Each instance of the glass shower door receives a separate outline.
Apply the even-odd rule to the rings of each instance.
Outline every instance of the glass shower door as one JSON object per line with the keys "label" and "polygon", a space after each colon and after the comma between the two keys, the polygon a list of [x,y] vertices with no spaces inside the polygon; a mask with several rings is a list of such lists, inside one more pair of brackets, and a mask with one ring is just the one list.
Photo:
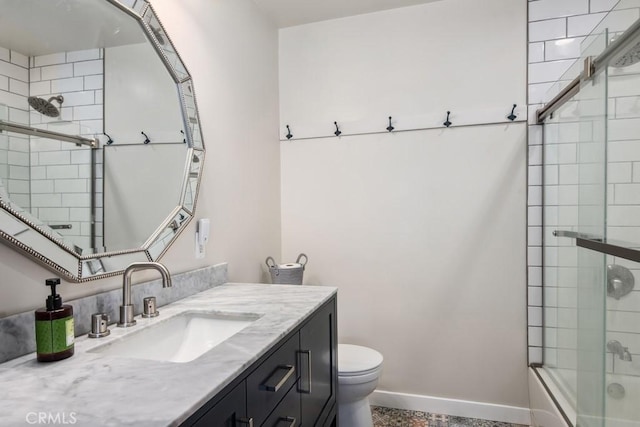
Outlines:
{"label": "glass shower door", "polygon": [[544,117],[544,239],[543,243],[544,347],[543,367],[569,404],[568,417],[580,427],[640,427],[640,285],[635,285],[640,273],[640,19],[640,0],[621,0],[614,9],[582,43],[582,57],[575,65],[585,68],[581,78],[571,82],[540,117]]}
{"label": "glass shower door", "polygon": [[[544,138],[544,328],[544,369],[552,378],[576,413],[575,420],[581,427],[598,427],[604,425],[604,346],[605,304],[604,298],[605,264],[604,255],[576,245],[577,237],[605,240],[606,208],[606,174],[607,88],[606,71],[581,84],[579,92],[561,106],[545,121]],[[588,40],[583,46],[583,57],[590,56],[606,45],[606,34]]]}
{"label": "glass shower door", "polygon": [[[605,255],[576,245],[578,256],[577,351],[577,426],[594,427],[604,426],[604,355],[605,317]],[[579,179],[578,200],[579,237],[601,241],[606,240],[607,162],[607,149],[606,151],[608,106],[607,99],[607,70],[604,69],[581,83],[580,91],[577,96],[580,107],[580,141],[578,148]],[[582,58],[595,57],[606,48],[608,41],[608,34],[606,30],[584,41],[582,48]]]}
{"label": "glass shower door", "polygon": [[[607,70],[607,79],[609,112],[607,122],[607,158],[608,180],[607,219],[607,239],[623,248],[640,249],[640,34],[620,56],[613,57]],[[605,379],[604,387],[605,407],[605,426],[610,427],[640,426],[640,335],[640,263],[620,256],[608,255],[607,260],[606,296]]]}

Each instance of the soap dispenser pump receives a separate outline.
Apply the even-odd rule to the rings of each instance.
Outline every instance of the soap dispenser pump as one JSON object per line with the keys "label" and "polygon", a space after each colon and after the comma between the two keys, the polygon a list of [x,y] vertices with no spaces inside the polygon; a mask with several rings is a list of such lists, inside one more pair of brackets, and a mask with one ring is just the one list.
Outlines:
{"label": "soap dispenser pump", "polygon": [[46,306],[35,311],[35,323],[37,360],[40,362],[48,362],[60,360],[70,357],[74,354],[74,340],[75,336],[74,329],[73,307],[69,305],[63,305],[60,295],[56,293],[56,286],[60,284],[60,278],[46,279],[45,285],[51,287],[51,295],[47,297]]}

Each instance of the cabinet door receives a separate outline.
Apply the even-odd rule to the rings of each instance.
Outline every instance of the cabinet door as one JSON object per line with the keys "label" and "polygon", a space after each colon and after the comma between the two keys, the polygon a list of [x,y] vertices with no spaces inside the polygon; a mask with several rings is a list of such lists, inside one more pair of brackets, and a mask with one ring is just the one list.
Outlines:
{"label": "cabinet door", "polygon": [[302,425],[309,427],[319,424],[325,419],[334,406],[336,393],[337,379],[337,359],[336,312],[335,299],[333,299],[318,310],[314,316],[300,329],[300,350],[299,354],[300,372],[300,378],[298,390],[301,394]]}
{"label": "cabinet door", "polygon": [[245,418],[246,414],[246,396],[245,383],[244,381],[237,386],[213,407],[194,423],[193,426],[202,427],[234,427],[246,425],[250,425],[248,420]]}

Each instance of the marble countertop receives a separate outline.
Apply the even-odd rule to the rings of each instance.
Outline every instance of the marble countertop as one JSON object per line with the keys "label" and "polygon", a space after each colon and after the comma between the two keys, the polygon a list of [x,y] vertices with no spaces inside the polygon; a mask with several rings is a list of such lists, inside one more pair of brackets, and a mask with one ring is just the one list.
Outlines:
{"label": "marble countertop", "polygon": [[[86,426],[153,426],[178,425],[214,396],[333,295],[337,289],[330,287],[252,284],[232,284],[216,287],[160,308],[160,316],[152,319],[137,319],[138,325],[131,328],[120,328],[110,324],[111,336],[92,340],[85,336],[76,338],[75,356],[58,362],[38,363],[33,353],[0,365],[0,426],[13,426],[46,424]],[[226,313],[258,314],[260,318],[238,333],[193,361],[181,363],[114,357],[87,351],[189,310],[202,310]]]}

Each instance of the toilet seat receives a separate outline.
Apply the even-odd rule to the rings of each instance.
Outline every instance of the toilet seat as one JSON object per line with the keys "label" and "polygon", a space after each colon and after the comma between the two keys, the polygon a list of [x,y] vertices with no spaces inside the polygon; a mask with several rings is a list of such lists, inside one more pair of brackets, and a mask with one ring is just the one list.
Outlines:
{"label": "toilet seat", "polygon": [[367,347],[348,344],[338,344],[338,377],[371,376],[376,377],[379,373],[383,360],[383,356],[377,351]]}

